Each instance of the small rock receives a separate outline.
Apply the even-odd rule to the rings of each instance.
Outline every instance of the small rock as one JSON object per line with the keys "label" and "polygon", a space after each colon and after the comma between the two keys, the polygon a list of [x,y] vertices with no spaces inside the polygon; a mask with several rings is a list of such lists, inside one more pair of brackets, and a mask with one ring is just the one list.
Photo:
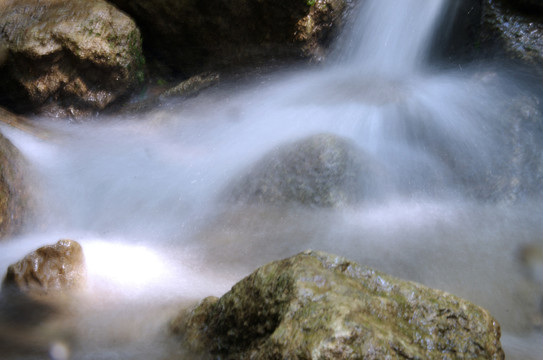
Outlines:
{"label": "small rock", "polygon": [[6,275],[2,284],[2,291],[22,294],[32,297],[39,298],[48,295],[54,295],[81,288],[85,284],[86,276],[86,270],[84,256],[80,244],[72,240],[60,240],[54,245],[44,246],[29,254],[25,258],[18,262],[9,266]]}
{"label": "small rock", "polygon": [[162,98],[175,97],[173,96],[184,97],[195,96],[201,91],[209,87],[218,83],[220,78],[219,74],[215,73],[204,73],[202,74],[196,75],[188,79],[183,81],[176,86],[172,88],[165,91],[160,97]]}
{"label": "small rock", "polygon": [[[482,39],[486,46],[496,48],[502,51],[508,56],[514,59],[519,59],[527,63],[538,65],[543,64],[543,23],[540,16],[532,11],[523,12],[518,9],[518,1],[500,1],[484,0],[483,13],[483,32]],[[525,1],[525,4],[530,3],[535,6],[536,1]],[[540,7],[543,2],[537,1]]]}

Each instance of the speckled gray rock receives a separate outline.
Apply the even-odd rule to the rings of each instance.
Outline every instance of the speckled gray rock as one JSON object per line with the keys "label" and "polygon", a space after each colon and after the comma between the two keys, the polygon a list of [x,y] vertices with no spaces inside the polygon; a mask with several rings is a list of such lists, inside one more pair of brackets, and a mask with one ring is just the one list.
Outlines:
{"label": "speckled gray rock", "polygon": [[482,40],[485,47],[489,47],[501,50],[507,55],[512,58],[521,60],[528,63],[537,64],[543,64],[543,22],[541,16],[533,11],[526,11],[518,7],[518,2],[514,1],[502,1],[484,0],[483,4],[483,19]]}
{"label": "speckled gray rock", "polygon": [[457,359],[505,359],[500,342],[500,326],[487,311],[467,301],[447,293],[410,282],[400,280],[339,257],[319,252],[305,252],[293,257],[265,265],[238,283],[226,294],[220,298],[207,298],[192,310],[183,313],[171,322],[171,330],[182,337],[182,342],[196,353],[210,354],[210,358],[233,359]]}
{"label": "speckled gray rock", "polygon": [[19,111],[27,111],[32,108],[58,116],[83,115],[102,109],[125,94],[143,80],[143,71],[144,59],[142,54],[140,33],[135,24],[129,17],[104,1],[66,0],[50,0],[46,1],[28,0],[9,1],[0,2],[0,37],[9,54],[0,69],[3,80],[1,88],[4,106]]}
{"label": "speckled gray rock", "polygon": [[364,199],[372,199],[378,196],[378,189],[383,188],[377,185],[378,174],[382,170],[366,155],[347,139],[331,134],[320,134],[307,137],[291,143],[285,144],[270,152],[250,168],[242,178],[226,190],[225,195],[228,201],[236,203],[255,203],[276,204],[295,203],[309,206],[326,207],[334,207],[357,203]]}

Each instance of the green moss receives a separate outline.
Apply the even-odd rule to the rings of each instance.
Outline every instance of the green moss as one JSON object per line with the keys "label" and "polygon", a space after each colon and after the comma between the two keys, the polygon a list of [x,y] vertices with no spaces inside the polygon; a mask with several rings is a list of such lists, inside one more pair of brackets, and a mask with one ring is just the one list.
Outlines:
{"label": "green moss", "polygon": [[[416,359],[441,359],[444,351],[471,357],[501,359],[503,354],[499,344],[499,329],[488,313],[454,296],[413,283],[405,282],[372,270],[367,270],[343,258],[312,252],[266,265],[234,286],[232,290],[220,299],[214,309],[199,327],[212,330],[204,336],[212,335],[201,342],[210,346],[197,346],[202,349],[211,349],[211,353],[230,360],[252,358],[266,359],[289,358],[295,359],[318,358],[337,358],[338,354],[350,353],[361,359],[370,355],[374,358],[401,357]],[[465,322],[478,324],[467,327]],[[189,334],[194,334],[189,325]]]}

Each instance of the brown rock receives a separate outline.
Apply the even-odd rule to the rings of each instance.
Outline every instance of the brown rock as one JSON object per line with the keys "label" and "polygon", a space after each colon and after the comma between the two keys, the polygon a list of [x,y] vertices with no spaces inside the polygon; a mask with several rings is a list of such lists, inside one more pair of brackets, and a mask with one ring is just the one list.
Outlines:
{"label": "brown rock", "polygon": [[29,254],[25,258],[18,262],[9,266],[6,275],[2,284],[2,290],[10,292],[19,293],[33,297],[39,298],[47,295],[53,295],[80,288],[85,283],[86,273],[84,256],[81,246],[76,242],[72,240],[60,240],[54,245],[44,246]]}
{"label": "brown rock", "polygon": [[66,0],[19,0],[0,2],[0,36],[9,54],[0,70],[4,79],[2,89],[6,97],[3,101],[7,107],[23,112],[28,110],[29,105],[44,112],[50,112],[54,115],[84,115],[102,109],[125,94],[142,80],[144,59],[142,55],[140,34],[133,21],[127,16],[104,1]]}

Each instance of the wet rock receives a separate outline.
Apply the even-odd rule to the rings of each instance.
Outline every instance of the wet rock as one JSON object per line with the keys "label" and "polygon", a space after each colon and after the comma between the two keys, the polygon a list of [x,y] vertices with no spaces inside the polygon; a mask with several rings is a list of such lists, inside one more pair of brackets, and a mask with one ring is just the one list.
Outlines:
{"label": "wet rock", "polygon": [[[25,176],[26,163],[23,157],[13,144],[0,133],[0,239],[15,234],[22,229],[25,222],[29,217],[32,210],[30,190],[25,181]],[[5,119],[11,115],[0,108],[0,118]]]}
{"label": "wet rock", "polygon": [[2,290],[0,294],[0,352],[4,355],[14,359],[23,356],[29,356],[33,358],[48,358],[52,344],[69,339],[73,339],[73,326],[65,324],[72,313],[81,306],[80,299],[76,295],[75,291],[79,289],[85,284],[86,276],[85,262],[81,246],[77,242],[70,240],[60,240],[54,245],[44,246],[30,253],[21,260],[9,266],[2,284]]}
{"label": "wet rock", "polygon": [[167,67],[186,76],[219,68],[233,68],[287,59],[308,58],[320,59],[329,43],[343,23],[346,10],[352,7],[353,0],[274,0],[212,0],[203,2],[196,0],[162,0],[150,2],[143,0],[113,0],[111,2],[133,17],[142,31],[145,41],[146,52]]}
{"label": "wet rock", "polygon": [[[511,58],[518,59],[531,64],[543,64],[543,23],[539,14],[532,11],[527,11],[518,6],[520,2],[512,1],[500,1],[484,0],[482,38],[485,47],[496,49],[504,53]],[[525,4],[531,3],[535,5],[536,1],[526,1]],[[539,7],[542,2],[538,1]]]}
{"label": "wet rock", "polygon": [[35,0],[4,1],[0,5],[0,36],[8,50],[9,55],[0,70],[0,74],[4,80],[0,89],[2,93],[2,102],[7,107],[19,112],[26,112],[31,108],[55,116],[75,116],[86,115],[104,108],[128,93],[143,80],[144,59],[142,55],[140,34],[133,21],[126,15],[104,1],[66,0],[39,1]]}
{"label": "wet rock", "polygon": [[45,296],[59,294],[80,288],[85,284],[86,274],[85,260],[81,246],[76,241],[63,239],[58,241],[55,245],[44,246],[29,254],[25,258],[18,262],[9,266],[5,277],[2,284],[2,292],[25,295],[31,298],[41,298]]}
{"label": "wet rock", "polygon": [[467,301],[447,293],[410,282],[400,280],[340,257],[318,252],[305,252],[293,257],[265,265],[235,285],[229,292],[219,299],[210,296],[193,309],[185,312],[171,322],[171,330],[182,337],[184,343],[197,353],[209,353],[213,358],[230,359],[374,359],[397,358],[420,359],[505,359],[500,342],[500,326],[487,311]]}
{"label": "wet rock", "polygon": [[167,90],[161,94],[160,98],[177,97],[188,97],[197,95],[201,91],[205,89],[218,83],[220,78],[219,74],[215,73],[203,73],[194,76],[188,79],[183,81],[176,86]]}
{"label": "wet rock", "polygon": [[376,175],[382,170],[359,149],[346,139],[330,134],[319,134],[302,139],[292,143],[283,145],[267,154],[250,169],[244,177],[227,189],[225,196],[227,200],[236,203],[262,203],[275,204],[296,203],[310,206],[325,207],[333,207],[357,203],[362,200],[375,199],[378,195],[378,189],[377,178],[383,179]]}

